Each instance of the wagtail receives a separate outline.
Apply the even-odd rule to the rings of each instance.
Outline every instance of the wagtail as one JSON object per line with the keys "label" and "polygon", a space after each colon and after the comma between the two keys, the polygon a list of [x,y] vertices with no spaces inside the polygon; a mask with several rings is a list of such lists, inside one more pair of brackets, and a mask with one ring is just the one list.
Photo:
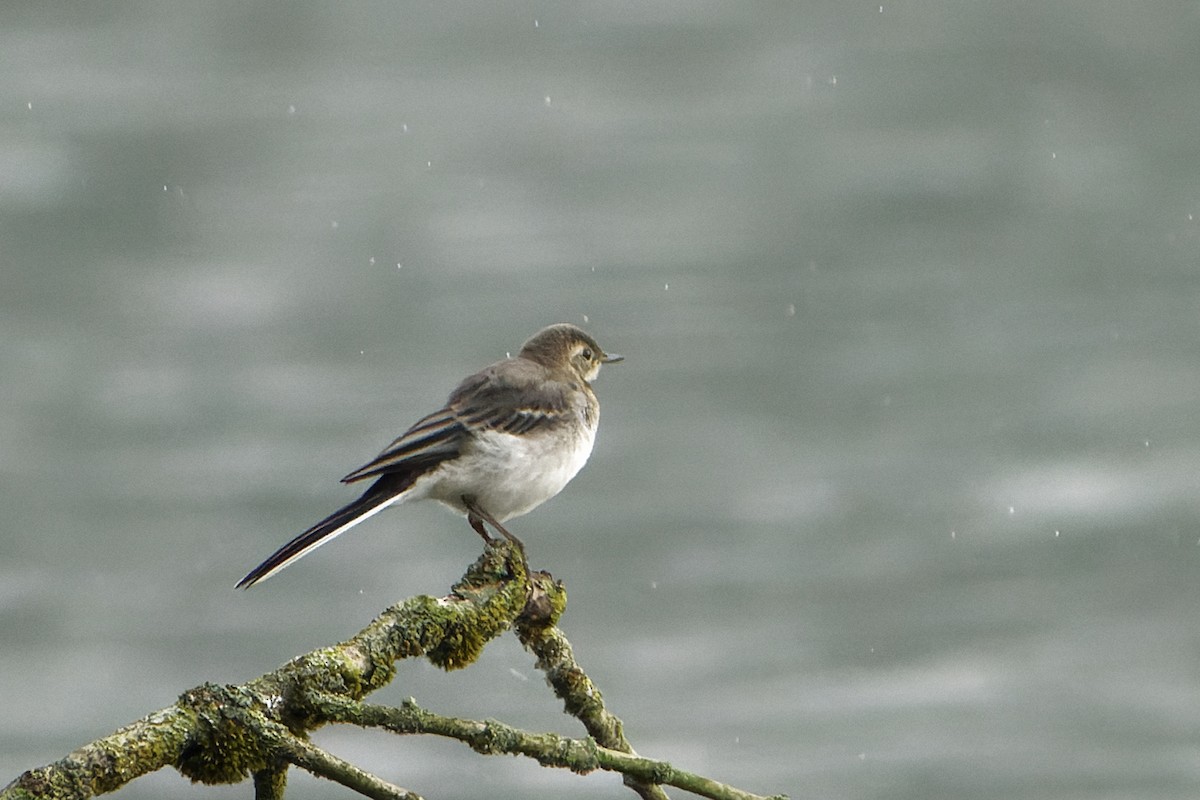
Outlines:
{"label": "wagtail", "polygon": [[590,384],[604,364],[619,362],[624,357],[606,353],[591,336],[571,324],[557,324],[544,328],[527,341],[516,356],[493,364],[461,381],[442,408],[420,420],[371,461],[342,478],[345,484],[371,478],[375,480],[357,500],[328,516],[281,547],[236,584],[241,589],[267,579],[321,545],[391,505],[421,499],[433,499],[465,517],[471,526],[487,542],[492,541],[484,523],[520,545],[502,523],[527,513],[559,493],[585,464],[592,450],[599,417],[599,404]]}

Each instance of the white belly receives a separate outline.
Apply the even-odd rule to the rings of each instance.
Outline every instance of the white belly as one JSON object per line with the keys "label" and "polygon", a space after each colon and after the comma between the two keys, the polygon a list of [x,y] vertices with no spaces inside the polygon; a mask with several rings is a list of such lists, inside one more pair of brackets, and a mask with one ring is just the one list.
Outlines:
{"label": "white belly", "polygon": [[480,507],[501,522],[523,515],[560,492],[585,464],[593,448],[595,429],[585,429],[582,434],[570,439],[553,439],[541,436],[531,437],[492,431],[478,432],[469,450],[444,464],[413,487],[413,496],[433,498],[463,514],[467,513],[461,499],[463,495],[473,496]]}

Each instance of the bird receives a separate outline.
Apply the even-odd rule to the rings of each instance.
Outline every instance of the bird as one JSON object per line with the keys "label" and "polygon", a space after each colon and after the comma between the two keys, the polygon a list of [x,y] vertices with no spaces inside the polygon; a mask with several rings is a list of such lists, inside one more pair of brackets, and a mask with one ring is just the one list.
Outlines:
{"label": "bird", "polygon": [[591,385],[603,365],[621,362],[624,356],[605,352],[592,336],[570,323],[557,323],[538,331],[524,343],[517,355],[491,364],[461,381],[440,409],[420,419],[373,459],[340,479],[346,484],[374,478],[362,495],[290,540],[242,578],[235,588],[248,588],[267,579],[314,550],[391,505],[429,498],[464,516],[474,531],[490,544],[489,525],[524,551],[520,542],[502,523],[527,513],[559,493],[587,462],[593,447],[599,419],[599,404]]}

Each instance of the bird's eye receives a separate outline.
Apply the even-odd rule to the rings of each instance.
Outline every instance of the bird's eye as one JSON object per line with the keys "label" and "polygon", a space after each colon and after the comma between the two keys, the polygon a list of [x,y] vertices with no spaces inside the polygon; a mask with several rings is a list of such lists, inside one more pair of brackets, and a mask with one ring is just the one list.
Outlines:
{"label": "bird's eye", "polygon": [[581,350],[580,354],[583,359],[589,361],[593,359],[594,355],[593,351],[589,348],[586,347]]}

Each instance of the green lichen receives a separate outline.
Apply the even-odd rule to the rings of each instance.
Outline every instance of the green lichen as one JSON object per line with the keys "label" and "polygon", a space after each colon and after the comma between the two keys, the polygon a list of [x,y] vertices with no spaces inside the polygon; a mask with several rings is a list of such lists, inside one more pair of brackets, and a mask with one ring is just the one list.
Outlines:
{"label": "green lichen", "polygon": [[238,783],[254,772],[265,769],[270,763],[260,740],[253,733],[253,697],[241,687],[205,684],[182,695],[177,705],[193,717],[193,736],[176,763],[177,770],[194,782],[209,784]]}
{"label": "green lichen", "polygon": [[56,800],[60,798],[76,798],[85,796],[85,788],[79,785],[71,768],[77,766],[71,763],[67,758],[46,767],[26,771],[2,790],[4,794],[16,800]]}
{"label": "green lichen", "polygon": [[429,626],[423,638],[430,645],[426,650],[426,656],[431,663],[447,670],[460,669],[474,662],[479,656],[487,642],[507,629],[515,613],[516,602],[511,594],[497,593],[487,604],[473,608],[473,613],[467,614],[459,607],[461,601],[435,601],[425,609]]}
{"label": "green lichen", "polygon": [[412,598],[423,602],[420,617],[424,622],[420,635],[424,653],[430,662],[446,670],[460,669],[474,662],[488,641],[507,630],[525,605],[527,573],[523,555],[516,546],[508,543],[497,543],[488,546],[447,598]]}

